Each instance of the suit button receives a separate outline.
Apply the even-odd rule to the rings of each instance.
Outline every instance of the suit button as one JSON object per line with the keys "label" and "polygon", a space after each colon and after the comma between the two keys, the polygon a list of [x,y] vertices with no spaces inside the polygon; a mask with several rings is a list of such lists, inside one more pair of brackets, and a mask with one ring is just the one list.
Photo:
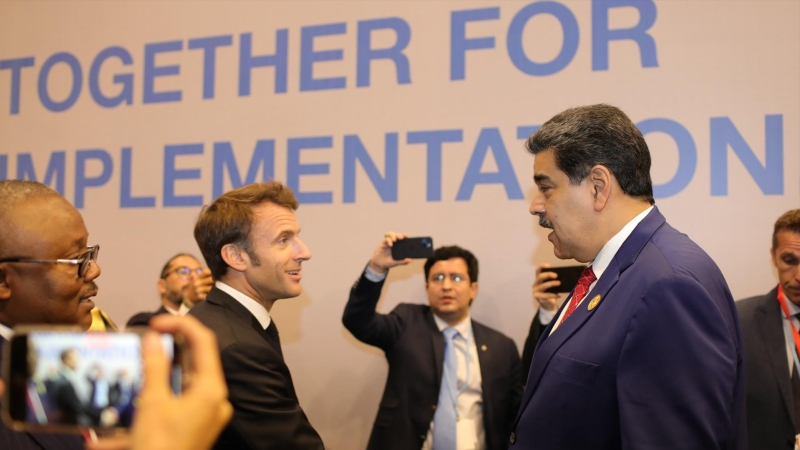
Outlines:
{"label": "suit button", "polygon": [[515,434],[516,433],[512,432],[509,439],[511,444],[515,444],[516,438]]}
{"label": "suit button", "polygon": [[431,404],[431,408],[434,412],[436,410],[437,406],[438,405],[434,404],[432,406]]}

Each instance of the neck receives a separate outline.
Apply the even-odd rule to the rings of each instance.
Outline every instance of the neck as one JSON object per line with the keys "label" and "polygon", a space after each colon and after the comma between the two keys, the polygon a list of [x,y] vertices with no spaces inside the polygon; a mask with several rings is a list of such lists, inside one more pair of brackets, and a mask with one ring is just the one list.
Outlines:
{"label": "neck", "polygon": [[224,283],[253,299],[263,306],[269,313],[276,299],[264,299],[259,294],[247,281],[243,274],[229,270],[229,273],[219,280]]}
{"label": "neck", "polygon": [[576,258],[578,261],[586,263],[593,261],[602,248],[626,225],[637,216],[651,206],[648,202],[643,201],[629,197],[623,196],[624,197],[613,202],[609,201],[605,207],[598,216],[596,223],[596,243],[594,247],[586,256],[580,259]]}
{"label": "neck", "polygon": [[162,297],[161,302],[163,307],[168,308],[174,310],[178,310],[180,306],[180,302],[176,304],[175,304],[167,298],[166,297]]}
{"label": "neck", "polygon": [[458,325],[468,318],[469,315],[467,314],[457,316],[451,315],[444,315],[436,314],[439,318],[446,322],[450,326],[454,326]]}

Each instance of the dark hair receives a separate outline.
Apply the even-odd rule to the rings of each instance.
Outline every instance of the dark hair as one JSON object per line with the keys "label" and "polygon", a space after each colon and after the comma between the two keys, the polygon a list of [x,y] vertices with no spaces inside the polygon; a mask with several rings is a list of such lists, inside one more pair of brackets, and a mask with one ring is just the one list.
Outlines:
{"label": "dark hair", "polygon": [[180,257],[189,257],[199,262],[195,256],[191,254],[187,253],[178,253],[169,259],[163,267],[161,271],[160,278],[164,279],[166,277],[172,263],[176,259]]}
{"label": "dark hair", "polygon": [[218,198],[210,205],[203,208],[196,222],[194,233],[195,238],[214,279],[220,279],[227,271],[228,267],[221,255],[222,247],[228,244],[234,244],[242,248],[257,265],[259,259],[253,254],[251,242],[249,238],[251,227],[255,219],[252,207],[265,203],[272,203],[295,211],[299,205],[291,189],[276,181],[264,183],[255,183],[235,189],[224,194]]}
{"label": "dark hair", "polygon": [[448,260],[454,258],[460,258],[464,260],[467,266],[468,274],[470,279],[470,283],[478,281],[478,260],[471,252],[458,246],[444,246],[435,250],[432,257],[428,258],[424,266],[424,272],[426,281],[427,283],[431,268],[437,261]]}
{"label": "dark hair", "polygon": [[587,177],[592,167],[599,165],[605,166],[614,176],[625,194],[654,204],[652,185],[650,174],[651,160],[649,150],[643,136],[630,119],[618,108],[604,104],[599,104],[568,109],[558,114],[546,122],[538,131],[528,138],[526,145],[527,150],[533,154],[552,149],[558,169],[567,174],[572,185],[578,185]]}
{"label": "dark hair", "polygon": [[777,234],[781,231],[788,231],[800,234],[800,209],[794,209],[786,212],[779,217],[775,223],[772,241],[772,248],[774,251],[777,247]]}

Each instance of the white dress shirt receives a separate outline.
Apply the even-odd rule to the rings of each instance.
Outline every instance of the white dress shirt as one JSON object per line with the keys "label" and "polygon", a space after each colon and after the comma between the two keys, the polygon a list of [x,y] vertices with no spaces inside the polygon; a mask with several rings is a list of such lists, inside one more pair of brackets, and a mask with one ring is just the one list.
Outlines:
{"label": "white dress shirt", "polygon": [[13,331],[8,327],[0,323],[0,336],[1,336],[6,340],[10,341],[12,336],[13,336]]}
{"label": "white dress shirt", "polygon": [[[597,279],[590,285],[587,293],[578,305],[592,294],[592,289],[594,288],[620,248],[636,227],[650,212],[655,206],[651,206],[635,217],[630,221],[615,235],[605,244],[590,265]],[[568,308],[564,306],[556,322],[551,330],[550,335],[558,328],[561,323],[562,319]],[[568,298],[565,303],[569,302],[571,298]]]}
{"label": "white dress shirt", "polygon": [[232,297],[245,307],[249,312],[255,316],[259,323],[265,330],[271,324],[271,318],[268,312],[264,306],[252,298],[230,286],[220,281],[216,281],[215,286]]}

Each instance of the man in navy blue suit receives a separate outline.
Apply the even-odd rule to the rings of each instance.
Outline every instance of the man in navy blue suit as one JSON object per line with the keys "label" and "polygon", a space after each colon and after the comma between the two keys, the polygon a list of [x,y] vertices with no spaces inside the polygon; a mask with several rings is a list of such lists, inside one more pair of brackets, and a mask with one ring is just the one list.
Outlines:
{"label": "man in navy blue suit", "polygon": [[534,156],[534,180],[538,188],[529,211],[539,217],[540,225],[553,230],[548,236],[557,257],[590,264],[578,284],[542,334],[533,357],[521,406],[510,440],[510,449],[746,449],[744,376],[741,333],[734,303],[722,273],[708,255],[688,237],[672,228],[654,205],[650,175],[650,153],[641,133],[622,111],[606,104],[568,109],[546,122],[525,144]]}

